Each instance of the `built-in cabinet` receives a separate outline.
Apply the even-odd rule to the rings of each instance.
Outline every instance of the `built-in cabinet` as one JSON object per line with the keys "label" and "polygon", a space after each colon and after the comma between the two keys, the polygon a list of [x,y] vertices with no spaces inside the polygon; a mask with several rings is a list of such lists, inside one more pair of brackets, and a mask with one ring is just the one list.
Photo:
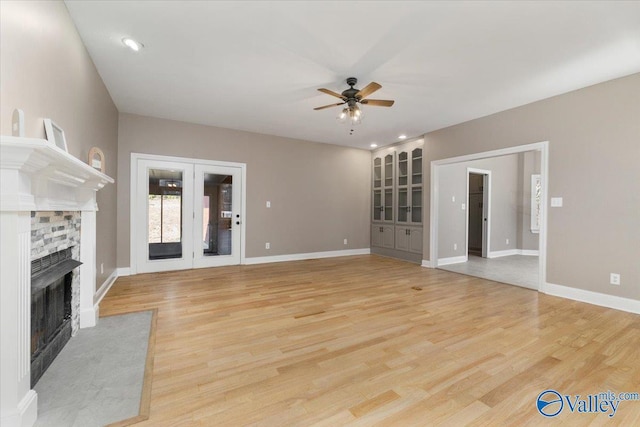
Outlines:
{"label": "built-in cabinet", "polygon": [[[419,261],[422,254],[423,179],[422,175],[423,157],[423,140],[417,140],[403,144],[384,148],[374,152],[372,158],[372,225],[371,238],[372,252],[413,260]],[[377,252],[376,248],[385,249]]]}

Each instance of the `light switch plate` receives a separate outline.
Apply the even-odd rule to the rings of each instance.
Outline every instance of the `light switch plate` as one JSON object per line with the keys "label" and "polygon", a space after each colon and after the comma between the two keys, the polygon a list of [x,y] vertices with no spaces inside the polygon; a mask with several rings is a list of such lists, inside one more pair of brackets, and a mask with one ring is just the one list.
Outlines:
{"label": "light switch plate", "polygon": [[266,208],[270,208],[271,207],[271,203],[270,201],[266,201]]}
{"label": "light switch plate", "polygon": [[551,200],[551,207],[562,207],[563,205],[563,198],[561,197],[552,197]]}

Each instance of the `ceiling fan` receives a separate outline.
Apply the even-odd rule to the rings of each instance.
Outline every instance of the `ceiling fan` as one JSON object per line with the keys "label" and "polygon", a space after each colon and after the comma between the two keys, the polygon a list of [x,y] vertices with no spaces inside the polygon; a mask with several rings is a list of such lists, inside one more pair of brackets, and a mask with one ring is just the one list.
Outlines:
{"label": "ceiling fan", "polygon": [[349,77],[346,81],[350,88],[345,90],[340,94],[325,88],[319,88],[318,91],[339,98],[343,102],[336,103],[314,108],[314,110],[319,110],[347,104],[342,111],[339,118],[344,119],[349,118],[352,124],[356,124],[360,122],[362,114],[358,104],[375,106],[390,107],[394,104],[394,100],[364,99],[368,96],[383,87],[375,82],[371,82],[362,89],[353,88],[357,83],[357,78],[353,77]]}

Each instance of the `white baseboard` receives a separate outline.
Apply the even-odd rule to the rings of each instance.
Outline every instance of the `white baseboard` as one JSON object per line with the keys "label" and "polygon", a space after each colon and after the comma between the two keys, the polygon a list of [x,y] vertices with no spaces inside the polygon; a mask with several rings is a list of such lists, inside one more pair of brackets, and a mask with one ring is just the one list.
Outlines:
{"label": "white baseboard", "polygon": [[468,257],[465,255],[461,256],[452,257],[444,258],[439,258],[437,261],[437,266],[441,266],[460,263],[463,263],[468,261]]}
{"label": "white baseboard", "polygon": [[92,308],[88,309],[84,309],[80,310],[80,328],[82,329],[96,326],[98,317],[99,307],[96,303]]}
{"label": "white baseboard", "polygon": [[429,268],[435,268],[432,263],[431,260],[424,260],[423,258],[421,265],[422,267]]}
{"label": "white baseboard", "polygon": [[539,256],[539,250],[531,250],[521,249],[520,251],[519,249],[520,255],[529,256]]}
{"label": "white baseboard", "polygon": [[99,304],[114,283],[119,276],[118,273],[118,269],[114,269],[112,273],[105,281],[100,287],[97,291],[94,297],[94,304],[99,306]]}
{"label": "white baseboard", "polygon": [[312,259],[327,258],[347,256],[358,255],[367,255],[371,253],[369,248],[363,248],[361,249],[342,250],[308,253],[293,254],[270,256],[245,258],[244,264],[248,265],[279,262],[294,261]]}
{"label": "white baseboard", "polygon": [[490,258],[506,257],[504,256],[520,255],[520,250],[516,249],[508,249],[510,250],[494,251],[489,252],[487,258],[492,259]]}
{"label": "white baseboard", "polygon": [[117,268],[117,277],[122,277],[131,275],[131,271],[130,267],[123,267],[121,268]]}
{"label": "white baseboard", "polygon": [[509,256],[517,255],[532,256],[539,256],[539,250],[511,249],[508,250],[496,251],[489,252],[487,259],[488,258],[495,258]]}
{"label": "white baseboard", "polygon": [[33,426],[37,419],[37,393],[33,390],[29,390],[14,409],[11,409],[3,407],[3,414],[0,420],[0,426],[14,427]]}
{"label": "white baseboard", "polygon": [[637,314],[640,314],[640,300],[636,300],[590,291],[550,283],[546,283],[543,292],[550,295],[566,298],[591,304],[606,307]]}

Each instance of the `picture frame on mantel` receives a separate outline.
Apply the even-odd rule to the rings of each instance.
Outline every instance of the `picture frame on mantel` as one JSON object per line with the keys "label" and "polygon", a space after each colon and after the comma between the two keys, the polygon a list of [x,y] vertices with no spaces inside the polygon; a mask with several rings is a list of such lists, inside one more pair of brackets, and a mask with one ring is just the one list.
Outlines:
{"label": "picture frame on mantel", "polygon": [[89,152],[88,157],[88,164],[95,169],[105,174],[106,167],[104,154],[100,148],[96,147],[92,147]]}
{"label": "picture frame on mantel", "polygon": [[65,134],[63,129],[52,121],[51,119],[45,117],[44,122],[45,132],[47,141],[66,152],[68,151]]}

